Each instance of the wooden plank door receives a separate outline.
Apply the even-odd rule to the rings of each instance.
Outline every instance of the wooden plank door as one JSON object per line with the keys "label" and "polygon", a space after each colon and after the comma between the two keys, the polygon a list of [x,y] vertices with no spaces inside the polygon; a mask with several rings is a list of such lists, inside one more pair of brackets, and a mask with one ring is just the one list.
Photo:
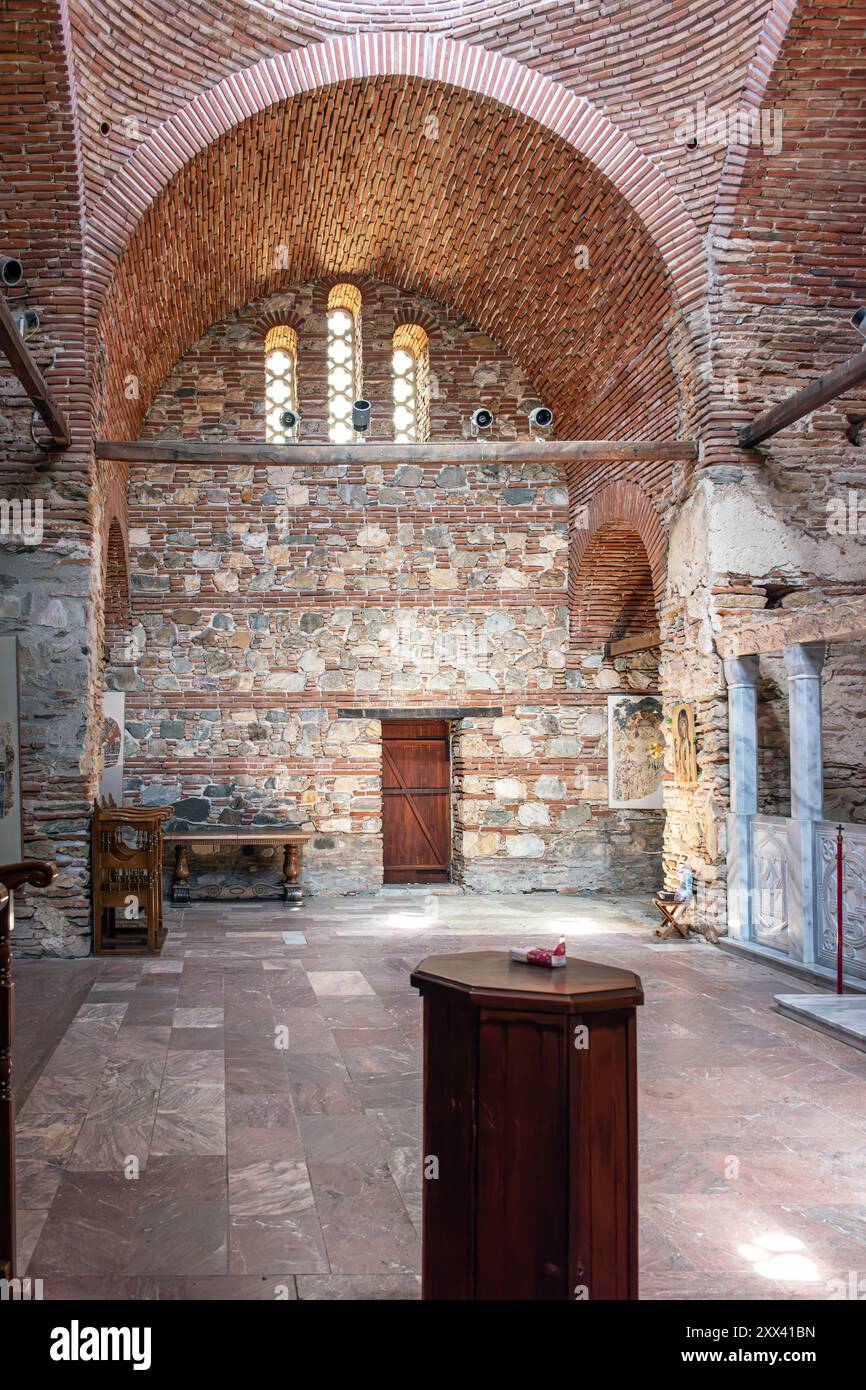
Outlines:
{"label": "wooden plank door", "polygon": [[450,877],[451,845],[450,746],[448,721],[418,720],[382,722],[383,768],[383,833],[384,879],[385,883],[416,883],[447,882]]}

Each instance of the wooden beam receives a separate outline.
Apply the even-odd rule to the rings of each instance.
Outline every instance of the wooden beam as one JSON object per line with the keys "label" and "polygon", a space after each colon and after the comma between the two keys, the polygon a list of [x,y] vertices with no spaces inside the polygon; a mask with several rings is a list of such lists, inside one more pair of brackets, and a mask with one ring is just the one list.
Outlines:
{"label": "wooden beam", "polygon": [[211,463],[309,467],[359,463],[371,465],[424,464],[428,465],[518,463],[555,464],[644,460],[696,460],[698,451],[693,441],[540,441],[528,439],[523,441],[461,441],[416,444],[366,443],[349,444],[317,443],[310,444],[216,443],[187,440],[163,440],[150,442],[100,441],[95,446],[96,458],[131,463]]}
{"label": "wooden beam", "polygon": [[866,380],[866,348],[838,366],[829,373],[789,396],[757,417],[751,424],[737,429],[738,441],[740,448],[753,448],[786,427]]}
{"label": "wooden beam", "polygon": [[48,428],[55,445],[59,447],[68,447],[71,441],[70,429],[63,413],[44,379],[41,371],[19,332],[5,298],[0,295],[0,351],[8,359],[10,366]]}
{"label": "wooden beam", "polygon": [[661,645],[660,629],[653,629],[643,633],[605,643],[605,656],[610,657],[620,656],[642,651],[650,650]]}

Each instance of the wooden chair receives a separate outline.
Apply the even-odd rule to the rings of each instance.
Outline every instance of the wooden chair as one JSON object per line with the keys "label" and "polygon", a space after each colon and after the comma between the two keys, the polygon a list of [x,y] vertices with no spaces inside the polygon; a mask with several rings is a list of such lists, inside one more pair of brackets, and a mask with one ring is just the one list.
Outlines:
{"label": "wooden chair", "polygon": [[27,882],[40,887],[49,886],[55,875],[55,865],[42,861],[30,860],[14,865],[0,866],[0,1278],[10,1280],[15,1277],[16,1249],[15,1121],[12,1082],[13,999],[11,936],[14,925],[14,889]]}
{"label": "wooden chair", "polygon": [[172,807],[145,808],[105,806],[97,803],[94,810],[92,831],[93,853],[94,955],[158,954],[164,941],[162,878],[163,870],[161,825],[172,813]]}

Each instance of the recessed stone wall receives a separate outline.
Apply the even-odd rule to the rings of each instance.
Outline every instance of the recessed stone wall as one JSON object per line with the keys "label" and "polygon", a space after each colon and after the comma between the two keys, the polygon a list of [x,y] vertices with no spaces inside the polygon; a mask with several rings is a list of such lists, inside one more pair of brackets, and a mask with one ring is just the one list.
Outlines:
{"label": "recessed stone wall", "polygon": [[[130,472],[129,505],[133,620],[128,634],[113,634],[128,660],[111,668],[108,684],[127,691],[126,789],[131,800],[173,805],[177,824],[288,824],[315,833],[305,855],[304,880],[313,891],[367,891],[381,884],[381,727],[377,718],[345,717],[340,711],[461,705],[471,713],[453,729],[454,874],[469,887],[484,890],[656,887],[661,833],[660,813],[611,811],[606,804],[606,695],[617,688],[646,689],[655,683],[653,659],[603,661],[600,640],[587,641],[576,666],[568,645],[568,488],[555,466],[365,466],[363,443],[354,464],[324,469],[184,464],[134,467]],[[324,438],[326,414],[324,295],[310,285],[250,307],[209,330],[175,368],[154,401],[143,434],[198,435],[223,428],[236,437],[262,438],[264,326],[285,315],[298,327],[300,415],[314,437]],[[364,379],[380,438],[390,436],[390,341],[396,319],[421,315],[430,335],[432,437],[459,437],[480,399],[495,407],[500,434],[526,433],[533,388],[493,343],[435,304],[365,281],[363,319]],[[276,880],[278,866],[261,857],[254,876],[238,861],[215,856],[193,865],[198,890],[223,883],[229,892],[248,894]],[[501,717],[472,717],[471,709],[501,707]]]}

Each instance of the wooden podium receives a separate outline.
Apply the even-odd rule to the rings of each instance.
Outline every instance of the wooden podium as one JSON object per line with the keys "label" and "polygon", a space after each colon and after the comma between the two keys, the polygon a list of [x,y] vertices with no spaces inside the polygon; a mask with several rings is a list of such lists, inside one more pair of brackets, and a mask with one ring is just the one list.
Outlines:
{"label": "wooden podium", "polygon": [[424,1111],[423,1298],[431,1300],[626,1300],[638,1297],[636,1007],[644,1001],[640,979],[629,971],[573,959],[563,968],[549,969],[510,962],[505,951],[429,956],[410,977],[424,998]]}

